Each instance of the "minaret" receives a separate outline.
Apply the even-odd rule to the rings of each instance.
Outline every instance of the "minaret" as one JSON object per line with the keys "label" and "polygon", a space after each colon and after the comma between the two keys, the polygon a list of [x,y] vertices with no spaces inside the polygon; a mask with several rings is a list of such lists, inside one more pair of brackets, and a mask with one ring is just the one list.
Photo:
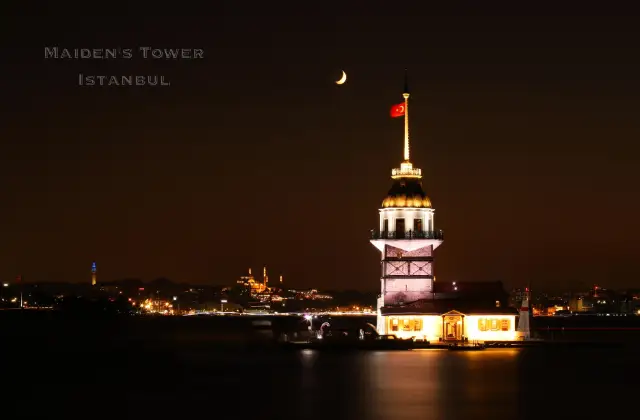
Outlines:
{"label": "minaret", "polygon": [[284,285],[283,284],[283,277],[284,276],[280,275],[279,280],[280,286]]}
{"label": "minaret", "polygon": [[266,266],[264,266],[263,271],[263,282],[266,289],[268,286],[268,279]]}
{"label": "minaret", "polygon": [[404,102],[404,137],[403,160],[398,168],[392,170],[391,176],[393,184],[379,210],[379,229],[372,231],[371,242],[381,253],[381,293],[377,303],[378,316],[377,329],[380,334],[387,334],[389,330],[388,322],[381,312],[381,308],[385,307],[403,305],[423,299],[431,299],[434,281],[433,252],[443,241],[442,231],[436,231],[434,227],[434,210],[431,202],[423,189],[421,179],[421,169],[414,168],[410,160],[409,115],[409,92],[407,74],[405,69],[405,81],[403,94]]}
{"label": "minaret", "polygon": [[96,262],[92,262],[91,275],[91,282],[92,286],[95,286],[97,283],[97,269]]}

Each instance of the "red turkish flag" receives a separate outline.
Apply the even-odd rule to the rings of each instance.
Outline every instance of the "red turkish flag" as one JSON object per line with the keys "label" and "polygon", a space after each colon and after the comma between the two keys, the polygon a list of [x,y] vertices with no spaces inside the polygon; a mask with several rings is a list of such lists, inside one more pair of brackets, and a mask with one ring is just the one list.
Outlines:
{"label": "red turkish flag", "polygon": [[391,116],[392,118],[404,116],[405,114],[405,105],[406,104],[403,103],[395,105],[391,108]]}

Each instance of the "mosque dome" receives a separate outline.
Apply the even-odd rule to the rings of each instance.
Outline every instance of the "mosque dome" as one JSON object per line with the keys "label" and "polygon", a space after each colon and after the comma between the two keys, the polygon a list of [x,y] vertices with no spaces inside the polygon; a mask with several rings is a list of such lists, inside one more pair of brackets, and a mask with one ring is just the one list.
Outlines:
{"label": "mosque dome", "polygon": [[422,187],[422,185],[419,179],[403,178],[395,180],[385,199],[382,202],[382,207],[385,208],[393,207],[416,208],[431,208],[432,206],[431,200],[428,198]]}

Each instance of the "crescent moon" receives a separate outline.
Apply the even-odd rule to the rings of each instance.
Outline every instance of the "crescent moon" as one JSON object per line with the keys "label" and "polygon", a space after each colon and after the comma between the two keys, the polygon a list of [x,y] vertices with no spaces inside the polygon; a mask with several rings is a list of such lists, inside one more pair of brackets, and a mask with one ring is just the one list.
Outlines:
{"label": "crescent moon", "polygon": [[335,82],[336,84],[341,85],[345,83],[347,79],[347,75],[346,72],[342,71],[342,75],[341,79]]}

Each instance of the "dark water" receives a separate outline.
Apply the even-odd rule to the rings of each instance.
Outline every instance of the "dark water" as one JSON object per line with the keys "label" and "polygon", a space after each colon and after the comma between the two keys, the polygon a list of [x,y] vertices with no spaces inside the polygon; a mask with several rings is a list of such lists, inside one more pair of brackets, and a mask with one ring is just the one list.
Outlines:
{"label": "dark water", "polygon": [[508,349],[464,353],[433,350],[402,352],[369,352],[337,353],[277,350],[266,337],[234,324],[235,333],[222,323],[177,320],[95,321],[72,321],[24,322],[21,328],[2,325],[2,390],[1,408],[8,418],[65,418],[158,419],[162,418],[257,419],[456,419],[601,418],[633,413],[640,370],[637,362],[638,348],[567,348],[516,350]]}

